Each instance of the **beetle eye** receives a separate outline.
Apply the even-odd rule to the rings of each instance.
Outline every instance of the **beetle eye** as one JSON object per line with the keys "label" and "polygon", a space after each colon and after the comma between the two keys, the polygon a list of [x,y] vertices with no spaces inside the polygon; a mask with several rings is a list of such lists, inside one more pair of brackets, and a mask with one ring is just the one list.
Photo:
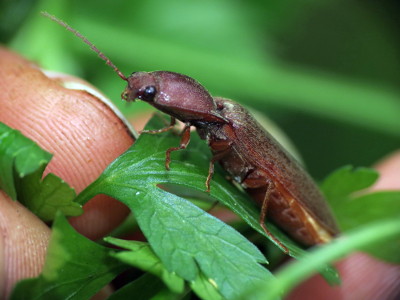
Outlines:
{"label": "beetle eye", "polygon": [[153,86],[147,86],[143,91],[139,98],[145,101],[153,101],[154,98],[157,92],[155,87]]}

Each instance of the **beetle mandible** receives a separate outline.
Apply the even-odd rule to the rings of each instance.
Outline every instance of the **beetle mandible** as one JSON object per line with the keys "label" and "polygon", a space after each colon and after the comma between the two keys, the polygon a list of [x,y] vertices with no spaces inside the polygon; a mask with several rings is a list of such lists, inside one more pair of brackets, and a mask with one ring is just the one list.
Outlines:
{"label": "beetle mandible", "polygon": [[202,85],[192,78],[178,73],[166,71],[136,72],[127,77],[101,52],[82,35],[65,23],[48,14],[43,14],[74,33],[87,44],[128,84],[121,96],[125,101],[134,101],[138,99],[147,102],[159,110],[171,116],[171,125],[162,129],[153,131],[150,133],[160,133],[171,129],[177,119],[184,123],[180,145],[166,150],[165,168],[170,169],[170,155],[172,151],[186,149],[190,140],[190,127],[194,126],[201,138],[207,140],[213,154],[210,164],[206,184],[207,191],[209,191],[215,163],[219,162],[222,166],[252,197],[261,207],[259,222],[265,233],[287,253],[288,249],[269,231],[265,224],[267,216],[294,239],[306,246],[310,246],[330,241],[339,231],[329,207],[316,184],[300,165],[251,115],[244,107],[231,100],[212,96]]}

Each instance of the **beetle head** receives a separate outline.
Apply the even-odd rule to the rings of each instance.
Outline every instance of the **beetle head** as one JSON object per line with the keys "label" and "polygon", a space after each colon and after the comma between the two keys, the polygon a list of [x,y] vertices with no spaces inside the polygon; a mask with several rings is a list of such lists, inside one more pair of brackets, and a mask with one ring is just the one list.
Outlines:
{"label": "beetle head", "polygon": [[157,92],[155,79],[151,73],[143,72],[133,72],[128,78],[128,85],[125,89],[121,96],[123,100],[130,101],[134,101],[138,99],[148,102],[151,104],[154,100],[155,96]]}
{"label": "beetle head", "polygon": [[197,121],[204,122],[225,122],[224,118],[218,115],[216,104],[214,100],[205,88],[192,78],[178,73],[163,71],[158,71],[154,72],[134,72],[128,79],[128,85],[122,94],[123,100],[132,101],[139,99],[149,103],[157,109],[184,122],[193,122]]}

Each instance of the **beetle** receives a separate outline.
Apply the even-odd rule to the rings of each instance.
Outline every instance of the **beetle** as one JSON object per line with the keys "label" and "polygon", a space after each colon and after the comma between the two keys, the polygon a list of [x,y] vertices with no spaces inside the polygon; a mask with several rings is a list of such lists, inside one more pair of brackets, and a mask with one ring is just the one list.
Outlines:
{"label": "beetle", "polygon": [[171,125],[158,130],[146,131],[152,133],[162,133],[173,128],[177,119],[185,124],[183,129],[179,146],[166,149],[165,168],[170,170],[171,152],[184,149],[189,145],[191,132],[190,128],[194,126],[201,138],[206,140],[213,154],[205,184],[208,192],[214,171],[214,163],[219,162],[232,178],[242,186],[261,207],[259,222],[265,233],[287,253],[290,251],[266,228],[265,221],[267,216],[294,239],[304,245],[309,246],[329,242],[339,231],[332,213],[320,190],[309,175],[293,157],[261,126],[243,106],[231,100],[212,96],[199,82],[185,75],[169,71],[135,72],[127,77],[101,52],[97,48],[78,32],[65,23],[44,12],[44,15],[55,21],[74,33],[94,50],[128,85],[120,96],[127,101],[143,100],[171,117]]}
{"label": "beetle", "polygon": [[[222,166],[253,198],[261,207],[260,224],[267,235],[271,238],[287,253],[288,249],[265,227],[265,220],[267,216],[292,237],[306,246],[310,246],[330,241],[339,231],[329,207],[319,189],[311,178],[295,159],[261,126],[243,106],[231,100],[218,97],[213,98],[202,85],[190,77],[177,73],[165,71],[135,72],[127,78],[128,84],[121,97],[129,102],[138,99],[147,102],[159,110],[171,116],[171,125],[177,118],[185,124],[179,146],[166,150],[166,168],[169,169],[171,152],[184,149],[188,146],[190,139],[190,127],[194,126],[202,139],[207,141],[213,153],[206,182],[207,191],[210,191],[210,183],[214,170],[214,163],[219,162]],[[151,132],[157,133],[169,130],[171,126]]]}

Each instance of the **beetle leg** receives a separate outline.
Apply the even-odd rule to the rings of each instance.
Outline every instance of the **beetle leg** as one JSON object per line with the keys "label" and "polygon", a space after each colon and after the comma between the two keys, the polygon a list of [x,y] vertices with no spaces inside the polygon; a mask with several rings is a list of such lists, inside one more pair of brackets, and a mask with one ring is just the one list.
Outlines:
{"label": "beetle leg", "polygon": [[224,140],[220,140],[218,141],[214,141],[210,143],[210,147],[214,150],[220,151],[216,153],[215,152],[210,162],[208,175],[205,183],[206,187],[206,192],[210,192],[210,183],[214,173],[214,164],[221,159],[231,151],[231,142]]}
{"label": "beetle leg", "polygon": [[176,123],[176,119],[173,117],[171,117],[171,119],[170,124],[166,127],[156,130],[143,130],[139,133],[159,134],[157,133],[160,133],[165,132],[170,130],[174,127]]}
{"label": "beetle leg", "polygon": [[[190,129],[191,125],[188,123],[186,123],[184,128],[181,134],[182,134],[180,145],[177,147],[172,147],[166,150],[166,157],[165,166],[168,171],[171,168],[169,167],[171,160],[170,155],[172,151],[175,151],[185,149],[188,145],[190,141]],[[172,124],[172,119],[176,120],[173,118],[171,118],[171,122]]]}
{"label": "beetle leg", "polygon": [[268,204],[271,195],[274,190],[274,185],[272,181],[268,180],[267,185],[267,187],[262,205],[261,210],[259,222],[264,231],[267,235],[269,237],[275,242],[276,242],[283,251],[287,254],[289,254],[289,249],[280,242],[267,228],[265,224],[266,217],[268,209]]}

